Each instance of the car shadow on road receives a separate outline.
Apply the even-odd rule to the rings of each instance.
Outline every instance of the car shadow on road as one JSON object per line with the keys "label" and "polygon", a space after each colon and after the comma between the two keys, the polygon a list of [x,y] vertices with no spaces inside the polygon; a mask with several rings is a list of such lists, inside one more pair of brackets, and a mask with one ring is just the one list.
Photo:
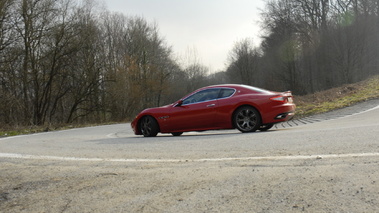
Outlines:
{"label": "car shadow on road", "polygon": [[144,137],[141,135],[133,135],[121,132],[116,134],[112,137],[105,140],[96,140],[96,142],[100,142],[102,144],[129,144],[150,143],[148,144],[157,143],[164,143],[179,142],[177,143],[188,141],[195,141],[198,139],[202,141],[206,140],[207,141],[212,141],[216,142],[220,139],[230,138],[234,138],[240,136],[244,136],[248,135],[253,137],[254,135],[263,134],[268,134],[273,132],[280,131],[279,129],[274,129],[276,130],[259,131],[251,133],[242,133],[238,131],[234,130],[224,130],[197,132],[187,132],[180,136],[173,136],[170,134],[159,134],[155,137]]}

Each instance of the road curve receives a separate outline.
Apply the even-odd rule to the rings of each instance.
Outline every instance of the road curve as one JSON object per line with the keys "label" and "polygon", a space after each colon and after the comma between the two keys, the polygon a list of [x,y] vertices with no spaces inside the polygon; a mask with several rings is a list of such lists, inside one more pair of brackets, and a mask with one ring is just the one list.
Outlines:
{"label": "road curve", "polygon": [[122,124],[74,129],[62,131],[42,133],[31,135],[26,135],[0,139],[0,157],[13,157],[9,154],[19,154],[13,156],[50,156],[83,159],[135,159],[139,160],[146,159],[191,160],[206,159],[261,157],[272,156],[305,155],[339,154],[358,153],[371,153],[376,145],[379,130],[378,126],[379,108],[372,108],[346,115],[342,118],[335,117],[326,117],[322,120],[313,119],[313,123],[291,127],[282,128],[278,125],[274,130],[265,132],[258,132],[251,134],[242,134],[236,130],[197,132],[184,133],[180,138],[162,134],[155,138],[146,138],[134,135],[129,124]]}
{"label": "road curve", "polygon": [[0,209],[5,209],[9,212],[40,212],[48,210],[66,212],[178,212],[220,211],[247,212],[291,212],[295,211],[324,212],[346,211],[353,212],[372,212],[379,211],[379,176],[377,167],[379,160],[379,100],[371,100],[321,117],[299,120],[289,124],[277,125],[272,131],[243,134],[236,130],[183,133],[183,136],[159,135],[153,139],[133,135],[129,124],[122,124],[84,128],[19,136],[0,139]]}

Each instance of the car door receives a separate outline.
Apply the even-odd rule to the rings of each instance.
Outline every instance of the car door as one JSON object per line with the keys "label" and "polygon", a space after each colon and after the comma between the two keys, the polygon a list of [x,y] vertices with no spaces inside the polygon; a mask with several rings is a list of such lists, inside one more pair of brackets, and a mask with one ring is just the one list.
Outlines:
{"label": "car door", "polygon": [[216,112],[215,121],[215,126],[221,128],[230,128],[231,126],[231,111],[234,107],[235,103],[232,99],[231,97],[235,94],[236,90],[233,88],[222,88],[220,92],[218,102],[217,100],[217,105],[215,108]]}
{"label": "car door", "polygon": [[203,90],[191,95],[183,100],[183,103],[179,106],[173,107],[171,112],[169,126],[174,131],[180,131],[201,130],[210,129],[214,127],[215,117],[215,109],[217,105],[217,99],[220,91],[217,87],[216,88]]}

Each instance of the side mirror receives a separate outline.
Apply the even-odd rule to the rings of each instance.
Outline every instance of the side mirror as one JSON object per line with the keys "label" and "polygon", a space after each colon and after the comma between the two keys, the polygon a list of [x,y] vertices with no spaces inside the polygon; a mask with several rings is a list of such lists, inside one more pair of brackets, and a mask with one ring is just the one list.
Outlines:
{"label": "side mirror", "polygon": [[183,100],[179,100],[175,106],[175,107],[179,107],[182,106],[183,102]]}

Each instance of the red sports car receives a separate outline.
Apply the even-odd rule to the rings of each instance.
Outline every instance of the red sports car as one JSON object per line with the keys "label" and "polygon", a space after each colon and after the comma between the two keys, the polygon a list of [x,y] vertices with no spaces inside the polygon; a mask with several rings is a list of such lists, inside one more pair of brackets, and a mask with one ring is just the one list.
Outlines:
{"label": "red sports car", "polygon": [[232,129],[236,128],[243,133],[249,132],[253,132],[257,130],[265,131],[271,128],[276,123],[287,121],[294,116],[296,106],[293,102],[293,97],[290,91],[286,92],[274,92],[255,87],[244,85],[226,84],[224,85],[217,85],[200,88],[174,103],[166,106],[146,109],[137,115],[131,124],[135,134],[147,137],[153,137],[159,133],[170,133],[175,136],[180,136],[183,132],[212,130],[223,129]]}

